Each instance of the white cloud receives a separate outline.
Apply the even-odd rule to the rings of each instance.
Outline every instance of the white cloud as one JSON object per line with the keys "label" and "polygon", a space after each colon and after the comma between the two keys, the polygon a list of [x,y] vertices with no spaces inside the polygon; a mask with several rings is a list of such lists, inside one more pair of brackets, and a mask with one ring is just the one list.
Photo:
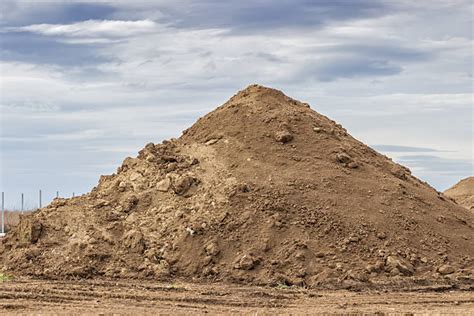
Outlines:
{"label": "white cloud", "polygon": [[[314,27],[310,25],[297,28],[278,28],[267,31],[232,32],[230,28],[179,27],[166,24],[165,10],[156,7],[156,2],[144,1],[139,4],[130,1],[120,3],[121,10],[116,11],[105,20],[92,20],[66,24],[32,24],[8,29],[27,33],[26,39],[40,39],[39,43],[24,41],[19,49],[22,62],[5,60],[1,63],[0,90],[0,118],[4,144],[11,135],[26,140],[38,135],[55,146],[69,146],[65,152],[72,161],[76,161],[78,170],[92,170],[90,160],[99,165],[121,162],[124,154],[133,154],[149,141],[158,141],[165,137],[176,137],[199,116],[221,104],[237,90],[256,82],[284,90],[287,94],[310,103],[314,109],[340,122],[356,137],[367,143],[425,147],[449,151],[442,154],[445,159],[472,159],[472,72],[472,35],[466,23],[466,13],[453,7],[433,6],[411,7],[409,2],[399,4],[413,9],[398,11],[381,17],[349,19]],[[31,45],[32,56],[58,53],[74,44],[69,52],[72,63],[38,64],[24,56],[24,46]],[[372,63],[392,65],[401,71],[392,74],[372,72],[366,67]],[[49,165],[56,167],[59,158],[47,154],[51,148],[34,147],[32,159],[45,153]],[[87,58],[75,63],[74,52],[81,49],[91,49],[85,56],[99,57],[89,64]],[[2,162],[6,171],[12,165],[22,168],[18,161],[5,158]],[[15,151],[34,145],[34,141],[26,146],[1,151],[1,155],[15,155]],[[114,171],[110,169],[90,172],[88,181],[95,182],[97,173]],[[160,3],[179,16],[172,3]],[[320,81],[325,72],[333,81]],[[349,67],[353,73],[353,79],[346,78]],[[342,67],[323,67],[324,63]],[[105,162],[104,153],[110,154]],[[65,173],[69,165],[60,170]]]}
{"label": "white cloud", "polygon": [[158,24],[150,20],[127,21],[115,20],[89,20],[71,24],[36,24],[20,27],[11,27],[6,30],[13,31],[29,32],[48,36],[59,36],[80,38],[123,37],[135,36],[141,34],[154,32],[158,29]]}

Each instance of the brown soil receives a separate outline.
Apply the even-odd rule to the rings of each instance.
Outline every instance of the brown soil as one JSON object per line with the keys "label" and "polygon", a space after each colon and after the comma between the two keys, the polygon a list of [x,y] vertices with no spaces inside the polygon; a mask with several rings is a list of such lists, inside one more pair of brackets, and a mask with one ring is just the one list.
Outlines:
{"label": "brown soil", "polygon": [[95,280],[72,281],[20,280],[0,284],[0,314],[39,315],[75,315],[79,314],[130,315],[183,315],[187,314],[236,315],[281,315],[348,314],[353,315],[392,314],[403,315],[450,314],[468,315],[474,308],[474,292],[454,290],[450,288],[426,288],[420,287],[409,292],[399,290],[395,292],[377,291],[359,292],[341,291],[318,291],[299,288],[279,288],[214,284],[178,283],[161,283],[154,281],[120,280],[119,281]]}
{"label": "brown soil", "polygon": [[[5,211],[4,215],[5,223],[5,232],[7,232],[14,228],[13,227],[17,226],[20,220],[20,215],[21,217],[22,213],[18,211]],[[24,214],[30,213],[30,211],[25,211]]]}
{"label": "brown soil", "polygon": [[289,98],[279,91],[254,85],[240,92],[219,108],[200,119],[179,138],[157,144],[150,143],[134,158],[126,158],[115,174],[101,177],[98,186],[86,195],[69,199],[57,199],[48,206],[23,218],[18,226],[0,243],[0,262],[8,273],[54,278],[96,277],[201,280],[259,285],[291,285],[325,288],[375,288],[413,284],[441,284],[472,287],[474,242],[474,214],[456,204],[423,182],[412,176],[408,169],[395,163],[353,138],[338,124],[312,110],[308,105]]}
{"label": "brown soil", "polygon": [[469,177],[462,180],[452,187],[444,191],[444,194],[454,200],[459,204],[471,210],[474,210],[474,177]]}

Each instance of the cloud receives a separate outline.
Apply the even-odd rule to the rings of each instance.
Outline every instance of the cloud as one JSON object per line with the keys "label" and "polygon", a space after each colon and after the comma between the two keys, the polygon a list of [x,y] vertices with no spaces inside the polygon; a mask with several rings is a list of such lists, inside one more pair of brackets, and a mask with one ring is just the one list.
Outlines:
{"label": "cloud", "polygon": [[103,130],[95,129],[89,129],[87,130],[81,130],[74,132],[67,133],[63,131],[59,134],[34,135],[33,137],[2,137],[2,141],[9,142],[34,142],[43,142],[50,143],[56,141],[82,141],[95,139],[100,138],[104,136]]}
{"label": "cloud", "polygon": [[[66,1],[37,2],[2,0],[0,30],[2,36],[0,90],[0,179],[2,190],[36,189],[41,186],[46,191],[86,191],[96,182],[98,174],[112,172],[126,155],[133,155],[148,142],[177,136],[200,116],[226,101],[236,91],[254,82],[281,89],[287,94],[311,104],[314,109],[341,123],[353,135],[367,144],[383,144],[378,149],[399,160],[403,156],[433,156],[455,163],[472,160],[472,21],[469,1],[435,1],[428,6],[406,1],[306,1],[247,1],[224,3],[212,0],[198,1]],[[427,170],[414,166],[425,158],[405,158],[402,163],[412,164],[419,176],[440,188],[457,177],[468,175],[433,158],[426,158]],[[447,172],[430,171],[430,164]],[[72,176],[74,181],[65,180],[64,173]]]}
{"label": "cloud", "polygon": [[409,146],[389,145],[372,145],[371,147],[379,151],[388,152],[437,152],[440,151],[432,148],[416,147]]}
{"label": "cloud", "polygon": [[[68,66],[95,65],[109,61],[110,57],[106,57],[100,54],[97,46],[85,45],[70,45],[67,39],[59,39],[51,37],[41,36],[27,32],[12,32],[8,33],[2,33],[2,44],[0,48],[2,61],[20,62],[40,65],[49,64]],[[84,39],[83,44],[87,44],[86,40],[90,43],[100,43],[100,39],[89,38],[89,39]],[[68,39],[79,41],[82,39]]]}
{"label": "cloud", "polygon": [[463,174],[470,171],[472,172],[474,167],[473,162],[469,160],[453,159],[448,159],[441,157],[433,155],[408,155],[404,156],[401,156],[398,160],[403,162],[408,165],[410,165],[414,168],[421,171],[428,171],[432,172],[452,174],[453,172]]}
{"label": "cloud", "polygon": [[302,0],[286,0],[280,1],[276,4],[269,0],[225,3],[215,0],[206,0],[204,1],[184,1],[174,6],[158,5],[163,15],[162,19],[174,27],[182,29],[200,29],[219,28],[228,30],[228,34],[252,34],[266,32],[272,33],[276,30],[319,28],[332,22],[345,21],[384,15],[389,12],[390,3],[361,0],[350,1],[340,0],[327,1],[323,0],[312,1]]}
{"label": "cloud", "polygon": [[105,19],[110,16],[112,16],[117,9],[112,3],[107,3],[103,2],[99,3],[94,3],[90,1],[42,1],[20,0],[2,0],[0,3],[0,25],[19,26],[27,24],[47,23],[50,24],[67,24],[86,20]]}
{"label": "cloud", "polygon": [[317,61],[311,65],[304,65],[302,71],[298,73],[298,76],[305,77],[309,76],[321,81],[332,81],[340,78],[369,77],[392,76],[400,73],[403,69],[401,66],[394,64],[387,60],[373,58],[355,57],[340,57],[332,58],[328,57]]}
{"label": "cloud", "polygon": [[157,25],[155,22],[149,20],[129,21],[103,20],[88,20],[70,24],[63,25],[61,24],[35,24],[26,26],[6,28],[7,31],[22,32],[29,32],[47,36],[57,36],[86,38],[117,37],[127,37],[156,31]]}
{"label": "cloud", "polygon": [[409,167],[412,171],[414,175],[423,179],[440,190],[444,190],[450,187],[450,185],[456,183],[461,179],[470,176],[474,174],[474,161],[467,159],[449,159],[432,155],[408,155],[397,158],[397,162]]}

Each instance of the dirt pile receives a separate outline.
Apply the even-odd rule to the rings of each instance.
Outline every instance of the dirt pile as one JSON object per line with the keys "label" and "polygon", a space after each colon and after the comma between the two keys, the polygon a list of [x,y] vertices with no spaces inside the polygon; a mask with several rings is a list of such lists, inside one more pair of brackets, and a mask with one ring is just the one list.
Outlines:
{"label": "dirt pile", "polygon": [[459,204],[471,210],[474,210],[474,177],[469,177],[462,180],[450,188],[445,191],[444,190],[444,194],[454,200]]}
{"label": "dirt pile", "polygon": [[57,199],[48,206],[22,219],[19,225],[0,245],[1,261],[6,271],[45,277],[89,277],[184,278],[188,280],[230,281],[251,284],[278,284],[316,286],[345,286],[410,282],[453,282],[459,284],[471,281],[473,263],[468,254],[474,253],[473,233],[474,215],[410,174],[408,169],[395,163],[353,138],[340,125],[310,109],[309,105],[289,98],[280,91],[253,85],[235,95],[226,103],[200,119],[179,138],[145,146],[135,158],[126,158],[115,174],[101,177],[97,186],[88,194],[70,199]]}

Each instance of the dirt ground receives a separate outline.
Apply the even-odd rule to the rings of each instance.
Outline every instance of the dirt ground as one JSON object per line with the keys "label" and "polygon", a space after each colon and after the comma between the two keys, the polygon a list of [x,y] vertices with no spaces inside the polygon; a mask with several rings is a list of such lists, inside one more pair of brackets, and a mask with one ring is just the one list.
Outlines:
{"label": "dirt ground", "polygon": [[26,279],[18,279],[0,284],[0,314],[55,314],[88,313],[99,314],[103,313],[140,314],[183,314],[187,313],[200,314],[250,314],[255,315],[335,313],[368,313],[461,314],[466,315],[474,312],[474,292],[450,290],[445,288],[421,288],[409,291],[392,292],[376,291],[365,292],[337,291],[317,291],[298,288],[279,288],[248,286],[197,284],[183,283],[163,283],[148,281],[126,280],[113,281],[109,280],[97,280],[61,281]]}

